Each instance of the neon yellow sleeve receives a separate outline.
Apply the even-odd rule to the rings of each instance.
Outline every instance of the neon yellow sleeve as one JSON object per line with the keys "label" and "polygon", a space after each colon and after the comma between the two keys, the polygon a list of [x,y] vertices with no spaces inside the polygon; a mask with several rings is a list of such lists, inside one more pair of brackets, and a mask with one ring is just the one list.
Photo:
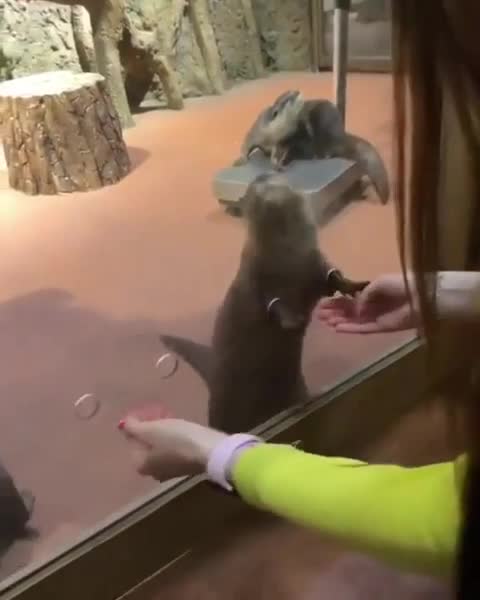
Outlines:
{"label": "neon yellow sleeve", "polygon": [[460,494],[465,456],[456,461],[415,468],[408,468],[392,465],[371,465],[351,459],[324,457],[305,453],[289,446],[262,444],[242,452],[233,467],[232,477],[236,490],[248,503],[298,523],[318,530],[343,542],[351,549],[372,554],[396,566],[437,575],[449,575],[454,563],[457,537],[460,525]]}

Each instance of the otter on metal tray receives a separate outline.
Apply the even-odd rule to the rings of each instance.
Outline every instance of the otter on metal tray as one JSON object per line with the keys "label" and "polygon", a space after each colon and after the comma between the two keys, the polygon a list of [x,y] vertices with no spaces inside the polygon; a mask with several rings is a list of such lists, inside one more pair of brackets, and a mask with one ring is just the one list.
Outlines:
{"label": "otter on metal tray", "polygon": [[346,131],[341,111],[327,99],[305,99],[299,89],[289,89],[282,93],[259,113],[244,137],[239,156],[230,167],[218,172],[214,182],[214,191],[220,202],[241,213],[241,206],[246,187],[260,174],[267,174],[273,170],[285,172],[290,186],[297,192],[302,194],[310,201],[320,224],[324,223],[350,201],[364,198],[368,185],[372,185],[381,203],[386,205],[390,195],[388,175],[384,161],[372,142]]}

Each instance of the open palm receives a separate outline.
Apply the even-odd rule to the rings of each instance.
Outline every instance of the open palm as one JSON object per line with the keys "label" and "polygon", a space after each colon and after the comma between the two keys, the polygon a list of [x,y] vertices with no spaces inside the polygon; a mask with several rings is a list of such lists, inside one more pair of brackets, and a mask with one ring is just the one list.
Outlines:
{"label": "open palm", "polygon": [[338,332],[362,334],[404,330],[415,327],[417,323],[416,315],[411,305],[403,278],[401,274],[381,276],[370,284],[359,294],[355,298],[339,296],[324,299],[319,303],[318,318],[324,323]]}

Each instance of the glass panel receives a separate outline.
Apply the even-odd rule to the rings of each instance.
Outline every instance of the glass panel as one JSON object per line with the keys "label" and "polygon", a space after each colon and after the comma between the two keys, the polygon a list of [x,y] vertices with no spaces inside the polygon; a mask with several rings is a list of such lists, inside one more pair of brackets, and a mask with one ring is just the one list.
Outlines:
{"label": "glass panel", "polygon": [[[243,139],[259,112],[287,90],[298,90],[311,99],[331,98],[331,74],[310,74],[311,16],[308,4],[290,0],[279,6],[263,0],[181,3],[130,1],[119,53],[98,40],[96,67],[88,15],[83,9],[20,0],[6,5],[3,11],[0,74],[9,84],[0,87],[5,159],[0,166],[0,245],[2,281],[0,303],[0,460],[5,470],[1,517],[10,507],[18,511],[16,531],[1,534],[0,580],[56,554],[140,499],[166,489],[133,473],[128,450],[115,425],[131,410],[164,406],[176,416],[207,423],[208,392],[206,384],[185,361],[168,352],[158,336],[169,333],[210,345],[216,314],[237,271],[246,236],[244,219],[234,215],[247,183],[246,169],[263,168],[258,156],[237,170],[219,173],[239,157]],[[372,190],[366,199],[344,193],[359,178],[358,168],[343,158],[315,163],[314,158],[285,167],[292,186],[305,192],[305,202],[315,208],[321,249],[332,263],[351,278],[368,279],[399,268],[392,203],[382,207]],[[247,345],[232,344],[242,396],[228,397],[226,415],[258,390],[244,374],[243,364],[264,364],[260,379],[283,373],[285,366],[274,362],[291,335],[271,305],[306,284],[290,266],[291,253],[281,252],[271,262],[275,267],[270,275],[277,283],[259,303],[258,294],[241,296],[230,320],[237,340],[245,340],[245,312],[254,314]],[[311,396],[322,394],[413,336],[411,332],[363,336],[332,333],[314,316],[305,338],[302,367]],[[349,81],[348,128],[373,143],[389,167],[391,159],[390,77],[362,75]],[[50,72],[58,70],[100,70],[106,55],[119,57],[117,76],[108,82],[113,101],[97,79]],[[286,405],[283,389],[269,395],[272,415]],[[126,96],[134,114],[134,127],[126,108],[120,65],[124,69]],[[123,120],[126,149],[122,145],[117,112]],[[21,510],[33,510],[25,529]],[[42,78],[17,80],[28,75],[47,72]],[[262,290],[272,283],[269,277],[262,282]],[[306,241],[302,235],[291,248]]]}
{"label": "glass panel", "polygon": [[[390,0],[352,0],[352,4],[349,22],[349,55],[354,65],[360,61],[390,58],[391,54],[391,36],[389,14],[390,16]],[[323,4],[324,18],[324,39],[325,49],[328,56],[332,56],[333,38],[333,1],[325,0]]]}

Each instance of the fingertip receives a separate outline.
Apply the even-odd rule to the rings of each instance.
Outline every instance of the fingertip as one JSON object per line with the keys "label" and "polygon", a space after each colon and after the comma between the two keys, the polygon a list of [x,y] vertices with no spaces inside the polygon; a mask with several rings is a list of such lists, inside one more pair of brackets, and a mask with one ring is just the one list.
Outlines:
{"label": "fingertip", "polygon": [[336,327],[340,324],[347,323],[348,321],[345,317],[337,316],[333,316],[329,318],[327,322],[330,327]]}
{"label": "fingertip", "polygon": [[127,437],[138,441],[145,445],[149,445],[149,441],[151,437],[156,435],[158,423],[175,418],[168,409],[160,408],[138,410],[128,415],[120,421],[118,427]]}
{"label": "fingertip", "polygon": [[120,429],[122,432],[133,437],[141,435],[144,429],[144,422],[135,415],[129,415],[121,420],[122,426]]}
{"label": "fingertip", "polygon": [[355,298],[354,307],[354,314],[356,318],[360,318],[364,316],[366,312],[368,307],[369,297],[362,295],[363,291]]}
{"label": "fingertip", "polygon": [[121,419],[118,424],[118,428],[122,433],[129,434],[131,433],[132,427],[131,419],[130,417],[126,417],[122,419]]}
{"label": "fingertip", "polygon": [[357,334],[366,333],[362,331],[348,326],[348,325],[344,324],[340,324],[335,327],[335,329],[336,333],[341,334]]}
{"label": "fingertip", "polygon": [[333,326],[336,332],[341,333],[352,333],[352,327],[350,326],[346,323],[338,323]]}
{"label": "fingertip", "polygon": [[324,297],[319,300],[318,305],[320,307],[327,307],[331,305],[333,300],[333,298],[331,297]]}
{"label": "fingertip", "polygon": [[153,406],[145,406],[142,408],[136,410],[130,414],[130,416],[141,422],[148,422],[173,418],[173,413],[163,405],[155,405]]}
{"label": "fingertip", "polygon": [[378,333],[380,330],[376,323],[341,323],[336,327],[336,331],[340,333],[361,334],[369,334]]}
{"label": "fingertip", "polygon": [[327,309],[321,309],[318,314],[318,318],[323,321],[330,321],[331,319],[342,318],[346,318],[345,312],[337,308],[329,308]]}

